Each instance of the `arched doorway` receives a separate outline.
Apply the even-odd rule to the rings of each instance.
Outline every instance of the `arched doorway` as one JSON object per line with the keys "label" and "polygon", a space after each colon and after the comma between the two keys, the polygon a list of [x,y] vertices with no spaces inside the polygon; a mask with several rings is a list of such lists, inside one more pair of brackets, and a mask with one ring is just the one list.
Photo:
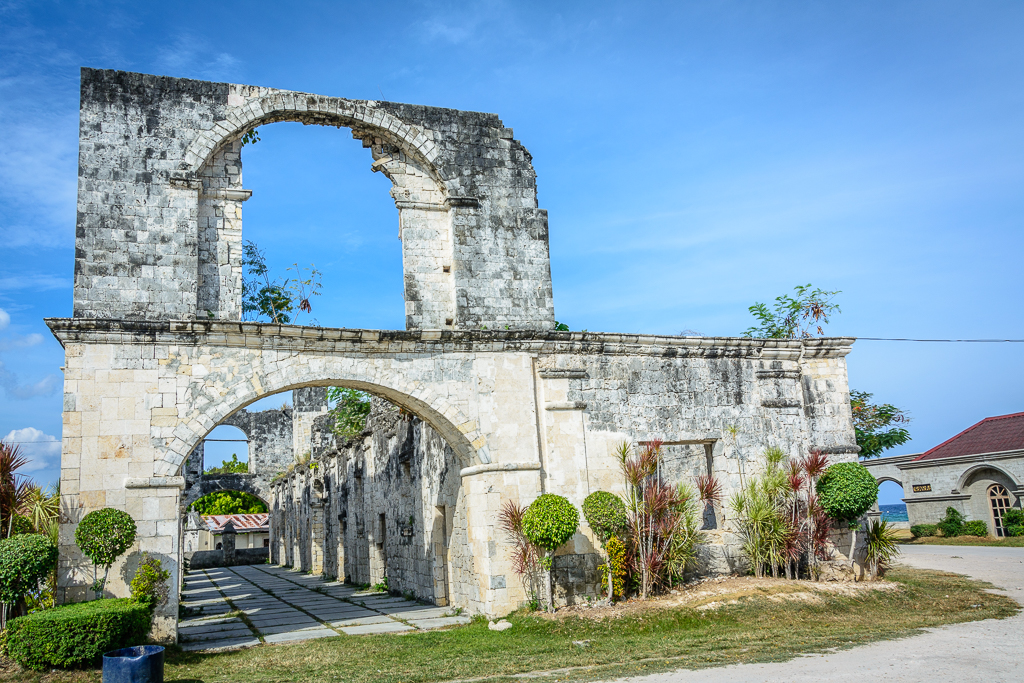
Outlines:
{"label": "arched doorway", "polygon": [[993,484],[988,489],[988,498],[991,526],[994,535],[998,537],[1004,537],[1006,533],[1005,527],[1003,521],[1003,514],[1012,506],[1012,500],[1007,489],[1002,484]]}
{"label": "arched doorway", "polygon": [[905,494],[901,482],[888,478],[880,478],[878,486],[878,496],[877,505],[883,520],[893,524],[909,525],[909,520],[907,507],[903,500]]}

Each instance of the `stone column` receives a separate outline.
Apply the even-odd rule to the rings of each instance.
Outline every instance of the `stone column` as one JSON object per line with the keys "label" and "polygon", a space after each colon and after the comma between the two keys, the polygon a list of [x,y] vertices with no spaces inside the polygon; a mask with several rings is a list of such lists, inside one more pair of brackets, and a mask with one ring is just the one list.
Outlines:
{"label": "stone column", "polygon": [[222,545],[224,566],[233,566],[235,559],[236,537],[236,531],[232,522],[229,520],[223,527],[221,539]]}
{"label": "stone column", "polygon": [[325,550],[324,545],[325,538],[324,513],[324,504],[322,500],[315,497],[311,504],[311,536],[310,540],[311,550],[311,561],[310,572],[313,574],[323,574],[324,570],[324,554]]}

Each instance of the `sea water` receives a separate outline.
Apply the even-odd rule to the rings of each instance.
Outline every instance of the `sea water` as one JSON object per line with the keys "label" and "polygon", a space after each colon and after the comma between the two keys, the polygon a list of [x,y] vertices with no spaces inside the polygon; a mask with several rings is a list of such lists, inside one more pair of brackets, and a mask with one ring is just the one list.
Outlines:
{"label": "sea water", "polygon": [[906,504],[902,503],[896,503],[898,504],[879,505],[879,509],[882,514],[882,520],[890,522],[905,522],[909,521]]}

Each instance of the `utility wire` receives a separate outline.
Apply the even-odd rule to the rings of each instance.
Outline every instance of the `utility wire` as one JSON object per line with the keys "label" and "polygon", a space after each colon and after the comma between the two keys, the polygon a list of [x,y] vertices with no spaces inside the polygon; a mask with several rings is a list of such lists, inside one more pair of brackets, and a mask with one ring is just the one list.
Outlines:
{"label": "utility wire", "polygon": [[922,339],[900,338],[884,338],[856,337],[857,340],[874,341],[896,341],[919,342],[933,342],[956,343],[1024,343],[1024,339]]}

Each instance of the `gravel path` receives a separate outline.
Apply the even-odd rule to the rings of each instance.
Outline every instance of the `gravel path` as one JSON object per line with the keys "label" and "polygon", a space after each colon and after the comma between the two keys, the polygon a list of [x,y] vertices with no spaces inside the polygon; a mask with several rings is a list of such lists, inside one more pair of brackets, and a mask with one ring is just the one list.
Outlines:
{"label": "gravel path", "polygon": [[[733,665],[697,671],[681,671],[622,679],[631,683],[705,683],[727,681],[731,683],[799,683],[883,681],[905,683],[996,683],[1024,681],[1024,612],[1010,619],[981,621],[928,629],[923,634],[895,641],[886,641],[829,654],[803,656],[784,663]],[[933,546],[902,546],[904,565],[948,571],[988,581],[1004,590],[998,591],[1024,604],[1024,548]]]}
{"label": "gravel path", "polygon": [[[432,606],[383,593],[364,591],[343,583],[322,581],[320,577],[307,575],[275,566],[254,565],[193,571],[186,575],[186,586],[182,593],[182,604],[198,613],[179,621],[179,641],[184,650],[202,650],[225,649],[338,636],[425,630],[467,623],[470,617],[452,615],[449,608]],[[246,618],[227,615],[241,611]]]}

